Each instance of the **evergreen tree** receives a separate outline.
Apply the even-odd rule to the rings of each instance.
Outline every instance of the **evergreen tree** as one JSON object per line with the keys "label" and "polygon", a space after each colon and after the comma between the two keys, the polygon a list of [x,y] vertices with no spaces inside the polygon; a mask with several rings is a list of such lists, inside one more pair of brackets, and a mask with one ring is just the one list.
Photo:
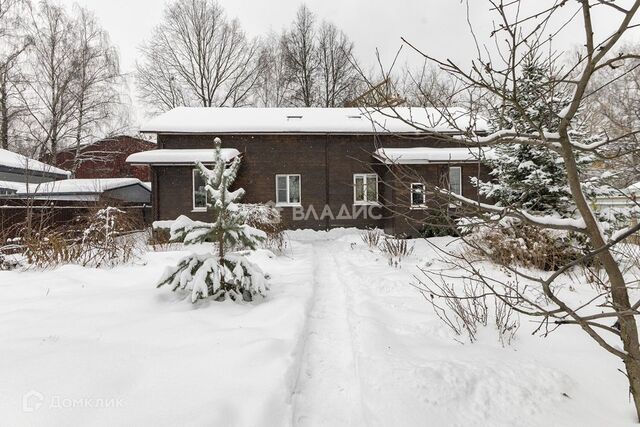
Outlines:
{"label": "evergreen tree", "polygon": [[229,190],[237,175],[241,161],[237,156],[228,167],[221,153],[221,139],[215,138],[214,168],[210,170],[198,161],[196,165],[205,182],[208,196],[207,206],[213,222],[193,221],[185,216],[180,216],[171,227],[170,236],[172,242],[183,242],[187,245],[209,242],[215,242],[218,253],[198,254],[191,254],[181,260],[177,267],[169,267],[157,286],[169,285],[174,289],[190,289],[192,293],[192,302],[209,297],[219,300],[227,298],[250,300],[257,295],[264,295],[268,288],[267,277],[259,267],[249,261],[242,253],[225,251],[240,248],[255,249],[257,244],[266,238],[265,233],[245,224],[245,215],[237,204],[246,192],[241,188],[234,191]]}
{"label": "evergreen tree", "polygon": [[[514,143],[496,146],[485,160],[491,170],[491,175],[493,179],[489,182],[477,181],[480,193],[502,206],[511,206],[538,213],[567,215],[572,213],[573,209],[571,194],[568,187],[563,159],[558,153],[546,147]],[[557,132],[561,118],[560,113],[569,104],[570,94],[557,88],[551,76],[550,68],[533,57],[525,58],[520,76],[515,85],[512,96],[518,102],[504,102],[493,115],[492,126],[495,130],[513,130],[522,134],[537,134],[541,132]],[[574,131],[573,137],[580,138],[579,131]]]}

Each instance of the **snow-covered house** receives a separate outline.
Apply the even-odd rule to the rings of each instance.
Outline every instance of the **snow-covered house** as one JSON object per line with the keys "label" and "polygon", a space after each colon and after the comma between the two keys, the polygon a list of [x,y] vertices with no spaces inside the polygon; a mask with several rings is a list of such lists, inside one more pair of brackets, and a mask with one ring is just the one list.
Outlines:
{"label": "snow-covered house", "polygon": [[[70,177],[70,172],[11,151],[0,148],[0,181],[15,182],[29,182],[36,183],[66,179]],[[0,187],[0,193],[4,189]]]}
{"label": "snow-covered house", "polygon": [[[141,132],[157,134],[157,149],[132,155],[126,160],[133,164],[147,164],[151,166],[152,174],[154,220],[170,220],[184,214],[196,220],[206,219],[206,196],[200,176],[194,169],[195,160],[205,162],[213,156],[213,138],[221,137],[224,155],[229,159],[242,155],[242,166],[236,184],[246,190],[245,203],[273,203],[278,207],[289,228],[378,227],[397,234],[403,233],[414,234],[421,226],[420,222],[433,202],[425,191],[424,182],[442,187],[449,186],[451,190],[472,199],[479,197],[469,178],[480,173],[478,153],[441,136],[455,134],[472,125],[481,131],[484,124],[475,122],[462,110],[450,109],[446,119],[437,110],[426,108],[397,108],[379,111],[356,108],[193,108],[181,107],[157,116],[142,127]],[[393,169],[398,167],[409,168],[416,177],[415,182],[401,182]]]}

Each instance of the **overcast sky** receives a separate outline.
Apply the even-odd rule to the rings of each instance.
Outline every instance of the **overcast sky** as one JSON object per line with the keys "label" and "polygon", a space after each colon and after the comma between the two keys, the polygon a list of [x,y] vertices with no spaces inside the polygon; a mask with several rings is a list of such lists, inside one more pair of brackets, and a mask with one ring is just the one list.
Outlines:
{"label": "overcast sky", "polygon": [[[372,67],[375,63],[375,51],[378,47],[384,62],[390,62],[401,43],[400,37],[403,36],[431,54],[460,61],[468,60],[474,56],[475,50],[466,19],[466,5],[459,0],[306,0],[306,4],[319,18],[331,21],[348,34],[355,44],[357,56],[362,63]],[[78,3],[94,11],[105,29],[110,33],[112,41],[120,50],[122,72],[133,72],[138,53],[137,48],[151,34],[153,27],[161,20],[165,0],[63,0],[69,4]],[[249,36],[260,36],[272,30],[278,32],[291,24],[301,0],[220,0],[228,15],[238,18]],[[472,0],[471,20],[478,35],[483,38],[490,32],[492,16],[488,9],[488,1]],[[559,47],[569,47],[579,39],[579,27],[575,25],[566,29],[554,44]],[[611,28],[617,17],[612,12],[601,12],[597,17],[599,26]],[[417,64],[421,63],[420,56],[405,49],[402,61]],[[528,0],[528,4],[539,5],[550,2],[546,0]],[[575,5],[570,2],[567,13],[575,10]]]}

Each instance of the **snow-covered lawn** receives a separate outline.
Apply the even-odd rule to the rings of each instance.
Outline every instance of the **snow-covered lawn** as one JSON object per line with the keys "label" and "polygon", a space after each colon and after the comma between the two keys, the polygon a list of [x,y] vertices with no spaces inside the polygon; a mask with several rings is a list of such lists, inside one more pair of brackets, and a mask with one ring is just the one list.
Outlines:
{"label": "snow-covered lawn", "polygon": [[[439,321],[417,290],[409,285],[420,266],[437,257],[433,248],[418,240],[414,254],[400,269],[390,268],[383,257],[368,250],[355,230],[334,230],[328,233],[301,231],[291,233],[291,247],[286,255],[273,258],[264,250],[251,256],[272,278],[272,287],[265,301],[244,304],[207,302],[191,305],[189,297],[154,287],[165,266],[176,262],[184,252],[148,253],[147,264],[99,271],[70,265],[48,272],[0,272],[0,425],[209,426],[443,426],[550,425],[573,426],[634,425],[625,377],[616,370],[622,366],[576,328],[565,326],[546,338],[529,335],[536,325],[524,318],[514,345],[502,348],[491,325],[485,328],[476,344],[459,344],[450,330]],[[577,290],[573,299],[585,299],[591,290]],[[441,237],[431,242],[443,245],[451,240]]]}

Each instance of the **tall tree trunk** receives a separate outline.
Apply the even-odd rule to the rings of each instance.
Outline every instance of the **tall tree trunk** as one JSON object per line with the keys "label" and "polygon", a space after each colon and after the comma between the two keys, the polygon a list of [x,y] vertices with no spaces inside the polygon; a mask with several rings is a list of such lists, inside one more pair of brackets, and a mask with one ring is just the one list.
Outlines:
{"label": "tall tree trunk", "polygon": [[[640,344],[637,325],[630,301],[626,282],[618,264],[608,249],[599,255],[599,259],[610,280],[612,302],[616,312],[621,313],[618,317],[620,328],[620,335],[627,357],[623,360],[626,370],[630,388],[630,392],[633,397],[637,416],[640,422]],[[566,126],[560,130],[562,152],[567,172],[568,182],[577,207],[585,222],[592,246],[596,249],[607,246],[599,225],[583,193],[576,160]]]}
{"label": "tall tree trunk", "polygon": [[5,149],[9,149],[9,142],[8,140],[9,136],[9,120],[8,95],[6,75],[0,76],[0,148]]}
{"label": "tall tree trunk", "polygon": [[81,96],[78,109],[78,120],[76,132],[76,137],[73,163],[72,170],[75,175],[80,165],[81,143],[82,135],[82,131],[84,124],[83,122],[84,118],[84,97]]}

